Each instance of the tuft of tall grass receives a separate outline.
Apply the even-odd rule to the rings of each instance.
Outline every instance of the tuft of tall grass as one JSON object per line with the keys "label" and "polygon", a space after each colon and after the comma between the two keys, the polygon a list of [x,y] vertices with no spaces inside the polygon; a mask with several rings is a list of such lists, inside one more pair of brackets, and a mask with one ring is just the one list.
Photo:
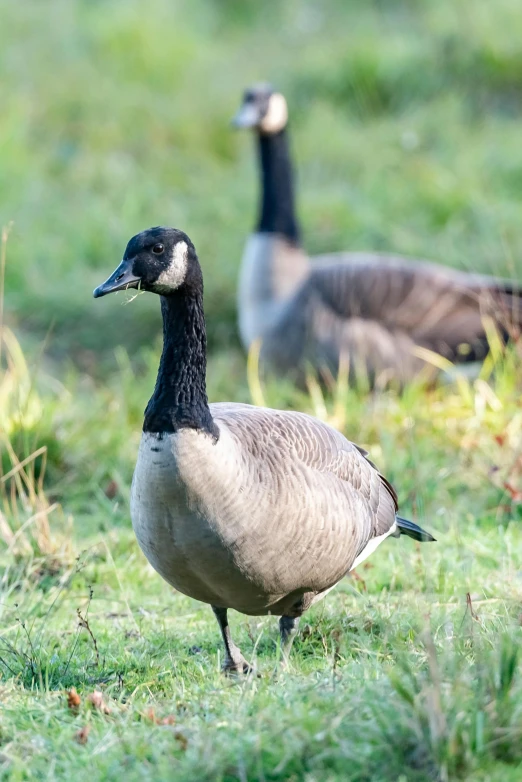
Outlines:
{"label": "tuft of tall grass", "polygon": [[46,443],[31,450],[31,442],[38,433],[44,417],[44,403],[35,386],[20,344],[12,330],[3,323],[3,293],[7,243],[9,231],[3,228],[0,252],[0,449],[0,539],[7,548],[7,555],[16,557],[27,556],[46,557],[59,554],[69,558],[71,554],[71,536],[56,535],[51,531],[50,516],[64,515],[57,502],[50,502],[44,490],[48,449]]}
{"label": "tuft of tall grass", "polygon": [[[433,765],[441,782],[459,778],[473,767],[478,768],[488,757],[506,762],[519,762],[522,758],[522,705],[520,697],[522,683],[518,640],[515,634],[504,631],[497,640],[496,649],[488,648],[483,639],[467,633],[455,640],[455,649],[442,653],[438,650],[430,633],[424,633],[423,639],[427,660],[427,667],[419,672],[403,659],[390,676],[391,683],[400,699],[395,720],[404,727],[409,726],[417,755],[427,765]],[[480,622],[470,604],[472,621]]]}

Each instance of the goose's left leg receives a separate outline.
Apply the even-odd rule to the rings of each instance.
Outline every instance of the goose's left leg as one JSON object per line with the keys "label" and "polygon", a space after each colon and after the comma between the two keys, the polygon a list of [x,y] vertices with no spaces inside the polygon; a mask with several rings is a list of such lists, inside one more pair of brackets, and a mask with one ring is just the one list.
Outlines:
{"label": "goose's left leg", "polygon": [[252,667],[245,659],[238,648],[232,640],[227,614],[227,609],[219,607],[211,606],[218,622],[225,647],[225,657],[222,668],[224,673],[249,673],[253,671]]}

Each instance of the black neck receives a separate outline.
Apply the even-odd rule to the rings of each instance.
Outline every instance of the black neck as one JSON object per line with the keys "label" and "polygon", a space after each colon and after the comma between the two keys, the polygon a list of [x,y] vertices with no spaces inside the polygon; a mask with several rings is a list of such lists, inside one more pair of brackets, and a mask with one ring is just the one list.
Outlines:
{"label": "black neck", "polygon": [[293,183],[293,174],[286,128],[279,132],[274,134],[267,134],[259,133],[259,140],[260,160],[262,179],[262,197],[258,231],[264,233],[280,233],[296,245],[300,240],[300,231],[295,212],[295,203]]}
{"label": "black neck", "polygon": [[147,432],[172,433],[184,428],[192,428],[206,431],[217,438],[218,430],[211,416],[206,391],[206,336],[201,287],[190,291],[184,286],[173,294],[161,297],[161,307],[163,319],[163,349],[155,389],[145,411],[143,430]]}

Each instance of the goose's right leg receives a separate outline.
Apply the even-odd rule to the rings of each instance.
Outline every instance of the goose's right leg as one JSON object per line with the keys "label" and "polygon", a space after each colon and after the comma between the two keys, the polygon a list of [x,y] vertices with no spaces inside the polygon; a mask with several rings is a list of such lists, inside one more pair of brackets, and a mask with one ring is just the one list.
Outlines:
{"label": "goose's right leg", "polygon": [[245,659],[238,648],[232,640],[227,615],[227,609],[219,607],[211,606],[218,622],[225,647],[225,657],[222,668],[223,672],[228,673],[249,673],[253,671],[252,667]]}
{"label": "goose's right leg", "polygon": [[280,617],[279,623],[281,643],[282,659],[282,665],[287,666],[291,649],[297,630],[299,621],[299,617],[293,617],[285,615]]}

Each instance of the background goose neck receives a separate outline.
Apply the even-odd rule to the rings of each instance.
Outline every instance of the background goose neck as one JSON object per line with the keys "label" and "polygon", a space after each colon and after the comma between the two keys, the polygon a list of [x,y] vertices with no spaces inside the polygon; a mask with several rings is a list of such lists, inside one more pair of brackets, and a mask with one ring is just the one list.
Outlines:
{"label": "background goose neck", "polygon": [[206,390],[206,335],[202,289],[189,290],[184,286],[170,295],[161,297],[161,308],[163,319],[163,349],[154,392],[145,410],[144,431],[173,433],[183,428],[192,428],[206,431],[217,438],[218,431],[210,412]]}
{"label": "background goose neck", "polygon": [[295,203],[293,173],[291,162],[287,129],[285,128],[277,133],[271,134],[259,133],[259,153],[262,181],[262,188],[259,220],[257,230],[261,233],[277,233],[282,235],[295,245],[300,243],[300,231],[295,212]]}

